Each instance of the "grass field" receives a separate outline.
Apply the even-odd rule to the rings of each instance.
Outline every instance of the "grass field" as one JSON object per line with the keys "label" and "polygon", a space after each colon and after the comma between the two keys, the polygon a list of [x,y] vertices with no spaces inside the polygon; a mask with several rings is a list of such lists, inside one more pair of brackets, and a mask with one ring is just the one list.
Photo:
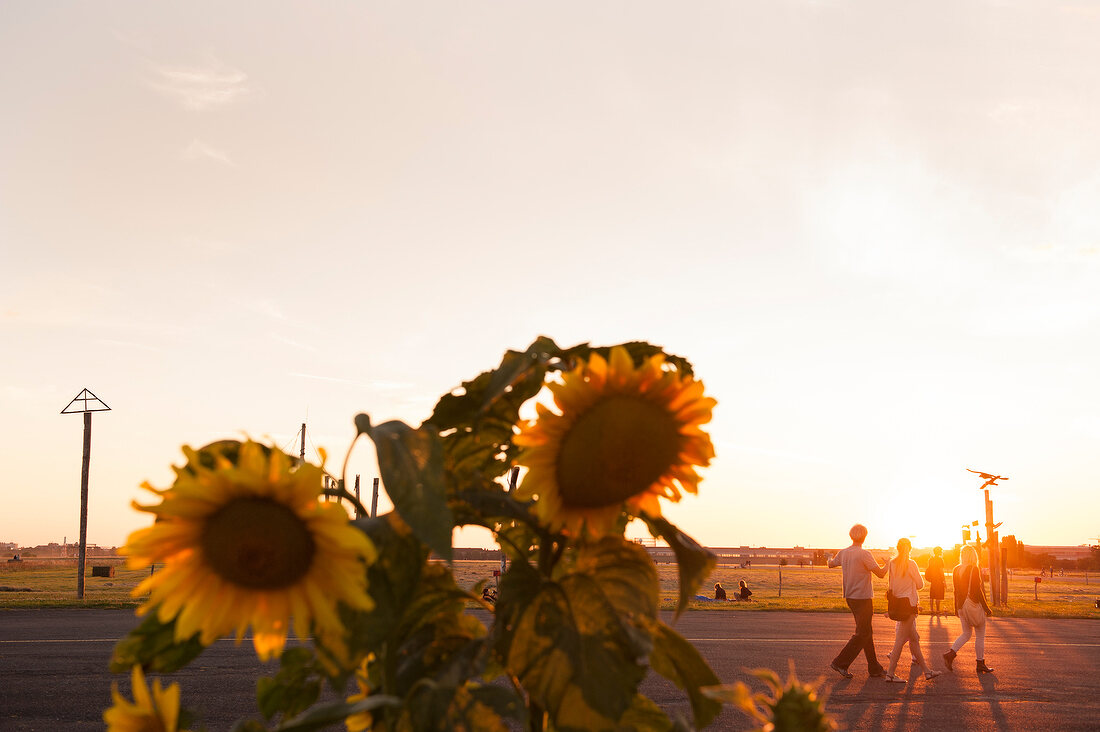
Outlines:
{"label": "grass field", "polygon": [[[0,608],[53,607],[136,607],[137,601],[130,597],[130,591],[148,574],[148,570],[127,570],[118,559],[89,561],[84,600],[76,600],[76,560],[65,564],[28,561],[17,564],[0,563]],[[721,582],[731,596],[742,578],[753,592],[753,601],[749,603],[693,601],[690,608],[709,611],[779,610],[788,611],[848,612],[841,594],[841,575],[839,569],[764,566],[744,569],[733,566],[718,566],[699,593],[712,597],[714,582]],[[1018,571],[1010,579],[1008,607],[996,610],[996,615],[1024,617],[1100,618],[1100,610],[1094,606],[1100,595],[1100,575],[1075,573],[1053,579],[1043,578],[1035,600],[1035,573]],[[464,588],[471,588],[480,581],[491,578],[498,565],[490,561],[455,561],[456,582]],[[674,609],[678,592],[676,565],[660,564],[658,568],[661,584],[662,608]],[[112,564],[116,566],[116,577],[91,577],[92,564]],[[885,612],[885,580],[876,580],[876,609]],[[953,609],[950,581],[943,607]]]}

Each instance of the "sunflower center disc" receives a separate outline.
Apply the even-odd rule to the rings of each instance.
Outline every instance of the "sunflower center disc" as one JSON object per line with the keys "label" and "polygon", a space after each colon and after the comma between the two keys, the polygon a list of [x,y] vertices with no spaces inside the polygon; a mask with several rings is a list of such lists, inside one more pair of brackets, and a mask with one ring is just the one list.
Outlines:
{"label": "sunflower center disc", "polygon": [[208,518],[202,531],[201,544],[207,563],[228,582],[248,588],[263,590],[279,589],[296,583],[310,568],[315,548],[312,537],[304,521],[289,507],[276,501],[264,498],[239,498],[231,501]]}
{"label": "sunflower center disc", "polygon": [[677,425],[671,414],[660,406],[638,398],[626,396],[614,396],[602,400],[579,417],[562,441],[557,464],[557,479],[563,502],[573,507],[600,507],[619,503],[644,491],[674,464],[679,452],[680,438]]}

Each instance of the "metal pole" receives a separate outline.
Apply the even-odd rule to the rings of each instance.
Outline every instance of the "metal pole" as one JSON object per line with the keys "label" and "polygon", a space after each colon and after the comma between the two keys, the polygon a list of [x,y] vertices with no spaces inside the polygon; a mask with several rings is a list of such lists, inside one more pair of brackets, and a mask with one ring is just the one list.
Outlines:
{"label": "metal pole", "polygon": [[1000,551],[1000,561],[1001,559],[1000,572],[1001,596],[1003,606],[1008,606],[1008,578],[1007,559],[1008,549],[1003,546]]}
{"label": "metal pole", "polygon": [[373,489],[371,507],[371,518],[375,518],[377,515],[377,509],[379,490],[379,478],[373,478]]}
{"label": "metal pole", "polygon": [[360,475],[356,473],[354,487],[354,491],[356,499],[355,516],[356,519],[361,518],[360,503]]}
{"label": "metal pole", "polygon": [[87,519],[89,473],[90,461],[91,429],[91,412],[84,412],[83,450],[81,476],[81,499],[78,562],[77,595],[78,599],[84,599],[85,590]]}
{"label": "metal pole", "polygon": [[306,427],[306,423],[302,423],[301,428],[301,441],[300,448],[299,465],[304,464],[305,460]]}

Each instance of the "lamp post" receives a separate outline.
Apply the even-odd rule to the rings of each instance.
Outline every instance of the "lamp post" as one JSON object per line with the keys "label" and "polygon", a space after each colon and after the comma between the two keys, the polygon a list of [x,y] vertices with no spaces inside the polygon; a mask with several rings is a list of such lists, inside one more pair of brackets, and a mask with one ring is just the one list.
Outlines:
{"label": "lamp post", "polygon": [[93,412],[102,411],[111,411],[109,407],[85,387],[60,414],[69,414],[82,413],[84,417],[83,446],[81,477],[81,496],[77,585],[77,598],[83,600],[85,587],[87,516],[91,437],[91,417]]}

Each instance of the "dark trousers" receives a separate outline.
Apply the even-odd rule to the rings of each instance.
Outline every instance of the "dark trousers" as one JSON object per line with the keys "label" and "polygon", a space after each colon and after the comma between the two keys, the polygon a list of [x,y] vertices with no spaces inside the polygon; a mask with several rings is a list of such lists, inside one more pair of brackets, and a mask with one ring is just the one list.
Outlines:
{"label": "dark trousers", "polygon": [[856,629],[855,633],[832,662],[842,668],[847,669],[856,658],[862,649],[867,660],[869,673],[876,673],[882,672],[883,668],[877,659],[873,638],[872,624],[873,610],[873,599],[845,599],[855,619]]}

